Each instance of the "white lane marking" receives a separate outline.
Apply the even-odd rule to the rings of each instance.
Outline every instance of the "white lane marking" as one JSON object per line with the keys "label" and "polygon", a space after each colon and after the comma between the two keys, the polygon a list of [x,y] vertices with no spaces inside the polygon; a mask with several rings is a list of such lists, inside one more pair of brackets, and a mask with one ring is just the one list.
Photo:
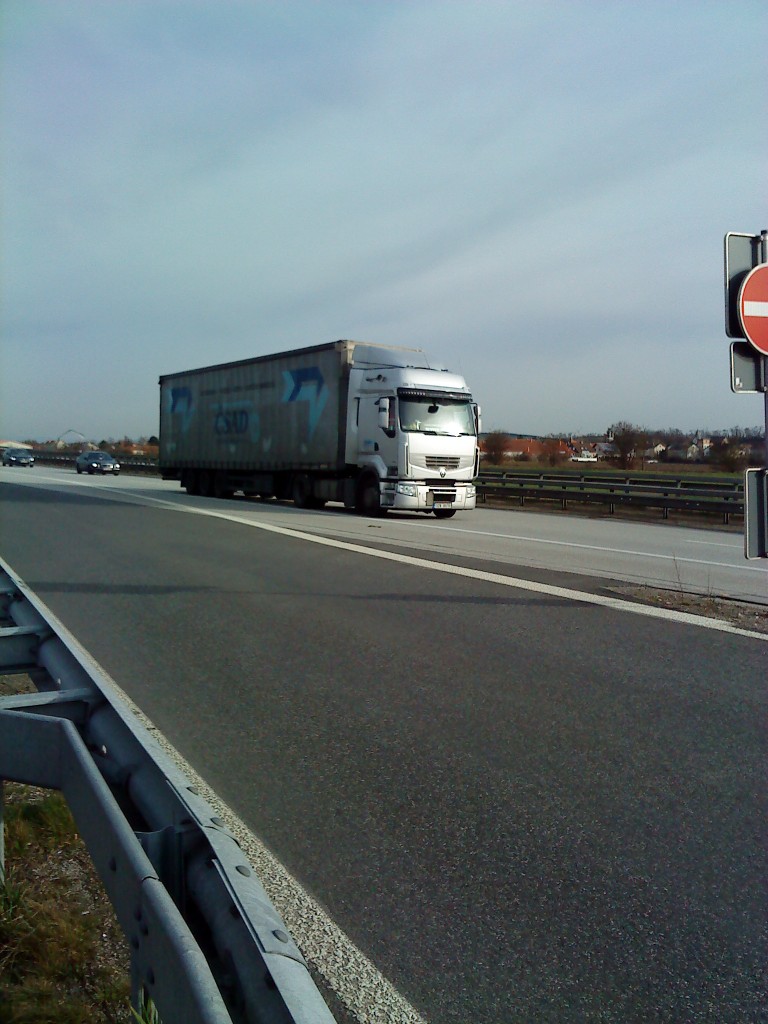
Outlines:
{"label": "white lane marking", "polygon": [[3,559],[0,565],[22,584],[60,638],[79,652],[85,663],[93,667],[113,691],[116,698],[148,730],[155,741],[221,817],[254,868],[261,882],[306,959],[360,1024],[428,1024],[425,1020],[326,913],[269,849],[195,771],[164,735],[40,598]]}
{"label": "white lane marking", "polygon": [[506,587],[541,594],[566,600],[605,607],[615,611],[627,612],[644,616],[757,639],[764,642],[768,641],[768,634],[738,628],[723,620],[638,603],[606,595],[594,594],[479,570],[392,552],[367,548],[361,545],[319,536],[292,529],[249,519],[230,513],[183,506],[160,499],[147,499],[171,510],[216,518],[272,533],[366,556],[451,575],[493,583]]}
{"label": "white lane marking", "polygon": [[[740,572],[744,570],[760,572],[765,570],[759,567],[735,565],[727,562],[709,561],[670,554],[665,554],[627,549],[617,549],[603,546],[518,535],[475,530],[453,527],[438,527],[426,525],[422,528],[445,532],[461,533],[484,537],[484,536],[534,544],[556,546],[593,551],[610,554],[648,558],[706,566],[714,566],[719,568],[734,569]],[[735,545],[721,545],[733,550],[742,550]],[[686,543],[708,543],[701,541],[686,541]]]}
{"label": "white lane marking", "polygon": [[717,546],[727,548],[725,549],[741,552],[743,551],[743,538],[737,543],[730,543],[711,541],[695,540],[683,538],[683,544],[694,545],[709,546],[713,547]]}

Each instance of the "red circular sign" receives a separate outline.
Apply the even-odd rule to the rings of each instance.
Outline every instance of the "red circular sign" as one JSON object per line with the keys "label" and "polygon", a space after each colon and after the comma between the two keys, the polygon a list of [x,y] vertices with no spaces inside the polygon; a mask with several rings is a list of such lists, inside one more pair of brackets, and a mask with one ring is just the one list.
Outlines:
{"label": "red circular sign", "polygon": [[747,274],[740,288],[738,304],[739,317],[747,340],[762,354],[768,355],[768,264],[762,264],[755,267]]}

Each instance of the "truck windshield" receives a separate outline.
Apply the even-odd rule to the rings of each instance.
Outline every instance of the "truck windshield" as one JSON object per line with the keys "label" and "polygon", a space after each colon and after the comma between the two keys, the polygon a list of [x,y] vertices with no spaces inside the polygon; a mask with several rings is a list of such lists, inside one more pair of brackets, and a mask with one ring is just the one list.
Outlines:
{"label": "truck windshield", "polygon": [[442,395],[399,393],[399,417],[401,429],[405,431],[448,436],[475,435],[476,431],[473,407],[468,397],[460,397],[454,398]]}

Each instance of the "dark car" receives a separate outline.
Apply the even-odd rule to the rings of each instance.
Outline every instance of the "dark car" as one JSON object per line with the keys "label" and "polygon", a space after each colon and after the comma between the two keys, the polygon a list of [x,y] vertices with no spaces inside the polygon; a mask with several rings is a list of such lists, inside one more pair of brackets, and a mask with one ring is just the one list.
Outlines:
{"label": "dark car", "polygon": [[108,453],[100,451],[94,451],[92,452],[84,452],[77,456],[75,462],[76,469],[78,474],[85,472],[92,474],[98,473],[101,474],[109,473],[113,475],[119,474],[120,470],[120,464]]}
{"label": "dark car", "polygon": [[34,466],[35,459],[31,452],[23,449],[17,449],[12,448],[3,450],[2,461],[3,466],[18,466],[30,468]]}

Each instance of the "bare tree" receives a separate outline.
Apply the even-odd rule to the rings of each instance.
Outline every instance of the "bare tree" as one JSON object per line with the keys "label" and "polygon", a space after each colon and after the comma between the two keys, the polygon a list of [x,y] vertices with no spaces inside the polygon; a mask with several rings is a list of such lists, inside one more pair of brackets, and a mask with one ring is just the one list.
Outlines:
{"label": "bare tree", "polygon": [[733,443],[731,437],[719,437],[713,446],[712,460],[723,472],[739,472],[746,468],[749,460],[744,444]]}
{"label": "bare tree", "polygon": [[485,438],[482,445],[483,451],[488,462],[493,465],[499,465],[503,460],[508,449],[510,440],[509,435],[500,430],[496,430],[489,433]]}
{"label": "bare tree", "polygon": [[624,421],[615,424],[610,428],[609,432],[616,450],[620,467],[624,469],[631,468],[638,453],[643,451],[647,447],[649,434],[648,429]]}
{"label": "bare tree", "polygon": [[565,456],[561,447],[561,441],[559,437],[553,435],[542,440],[542,446],[543,454],[549,465],[553,467],[557,466],[564,460]]}

